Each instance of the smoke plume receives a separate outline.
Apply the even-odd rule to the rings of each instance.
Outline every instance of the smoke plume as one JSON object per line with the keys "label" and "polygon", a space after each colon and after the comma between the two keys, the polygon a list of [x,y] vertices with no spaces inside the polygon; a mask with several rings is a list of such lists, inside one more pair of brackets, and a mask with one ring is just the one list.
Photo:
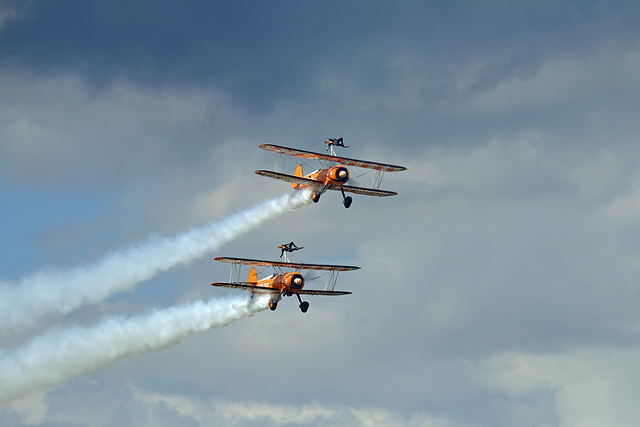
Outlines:
{"label": "smoke plume", "polygon": [[94,303],[103,299],[114,293],[131,289],[135,285],[171,268],[179,264],[186,264],[218,248],[242,234],[277,216],[295,209],[310,201],[308,190],[272,199],[222,220],[171,238],[154,238],[143,244],[110,254],[96,264],[80,266],[66,271],[41,271],[26,278],[16,284],[0,283],[0,328],[15,328],[34,324],[43,317],[52,313],[65,314],[84,304]]}
{"label": "smoke plume", "polygon": [[251,302],[245,296],[225,300],[199,301],[186,305],[173,307],[126,319],[120,318],[109,318],[92,328],[77,327],[48,333],[35,338],[29,343],[11,353],[0,352],[0,404],[4,404],[34,391],[59,385],[73,377],[102,367],[124,358],[166,348],[176,344],[182,339],[192,334],[228,325],[233,321],[266,309],[270,296],[264,296]]}

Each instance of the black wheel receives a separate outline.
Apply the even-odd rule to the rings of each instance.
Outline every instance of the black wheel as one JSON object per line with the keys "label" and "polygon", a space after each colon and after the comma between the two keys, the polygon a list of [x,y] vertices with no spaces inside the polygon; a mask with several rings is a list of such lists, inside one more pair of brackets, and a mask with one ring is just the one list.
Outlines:
{"label": "black wheel", "polygon": [[309,303],[306,301],[303,302],[299,305],[301,306],[299,306],[302,312],[302,313],[306,313],[309,307]]}
{"label": "black wheel", "polygon": [[269,307],[271,311],[275,311],[277,307],[277,301],[269,301]]}
{"label": "black wheel", "polygon": [[319,200],[321,194],[319,192],[313,191],[312,194],[312,201],[315,203],[317,203]]}
{"label": "black wheel", "polygon": [[351,206],[352,202],[352,197],[350,196],[346,196],[343,201],[345,208],[349,208]]}

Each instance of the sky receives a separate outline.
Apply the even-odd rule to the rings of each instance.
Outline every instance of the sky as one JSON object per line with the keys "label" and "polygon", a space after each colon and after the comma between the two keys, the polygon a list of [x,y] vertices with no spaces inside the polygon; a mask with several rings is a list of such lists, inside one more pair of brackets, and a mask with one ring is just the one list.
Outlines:
{"label": "sky", "polygon": [[[227,324],[212,317],[175,339],[154,347],[179,321],[143,331],[130,355],[99,351],[85,371],[2,403],[0,424],[20,426],[100,426],[123,425],[186,426],[354,426],[508,427],[637,426],[640,419],[640,242],[640,81],[640,5],[630,1],[488,1],[480,3],[453,1],[196,1],[188,3],[137,1],[0,1],[0,292],[17,296],[31,282],[50,275],[49,290],[66,296],[51,312],[41,313],[29,302],[48,298],[50,291],[22,292],[23,299],[5,297],[0,334],[0,364],[31,347],[44,360],[75,352],[62,344],[74,342],[84,350],[105,338],[108,325],[147,320],[163,313],[194,315],[220,303],[246,314]],[[326,138],[343,137],[349,148],[338,152],[348,157],[407,166],[407,171],[386,174],[380,188],[399,192],[388,198],[357,196],[348,210],[335,191],[318,201],[277,212],[243,232],[189,254],[165,253],[172,260],[108,293],[112,276],[126,273],[106,262],[139,249],[144,256],[135,265],[165,261],[144,249],[237,218],[250,210],[264,211],[264,202],[293,194],[290,185],[253,174],[256,169],[272,169],[276,156],[257,147],[269,143],[323,152]],[[277,245],[293,240],[305,249],[294,254],[303,262],[357,265],[362,270],[341,273],[336,289],[354,292],[347,297],[309,297],[310,310],[302,315],[294,298],[282,300],[275,312],[238,309],[239,291],[211,287],[210,282],[229,280],[229,265],[215,262],[214,256],[277,259]],[[9,309],[34,318],[21,325],[10,323]],[[84,300],[71,308],[70,277]],[[91,333],[94,341],[63,341]]]}

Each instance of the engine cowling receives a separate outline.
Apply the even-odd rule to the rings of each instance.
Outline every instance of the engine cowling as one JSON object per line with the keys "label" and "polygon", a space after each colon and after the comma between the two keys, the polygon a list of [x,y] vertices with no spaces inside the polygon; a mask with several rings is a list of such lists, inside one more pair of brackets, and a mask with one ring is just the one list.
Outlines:
{"label": "engine cowling", "polygon": [[343,166],[334,166],[329,169],[328,177],[337,182],[346,183],[349,179],[349,172],[347,168]]}
{"label": "engine cowling", "polygon": [[302,289],[304,285],[304,278],[301,274],[297,273],[288,273],[284,279],[284,283],[288,288],[293,289]]}

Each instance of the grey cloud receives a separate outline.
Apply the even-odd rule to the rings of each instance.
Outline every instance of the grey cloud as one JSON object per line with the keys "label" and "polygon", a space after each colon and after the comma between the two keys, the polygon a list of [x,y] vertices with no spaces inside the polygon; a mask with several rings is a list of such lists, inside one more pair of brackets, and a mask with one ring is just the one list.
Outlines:
{"label": "grey cloud", "polygon": [[212,85],[225,91],[233,100],[250,109],[270,108],[279,99],[298,100],[314,96],[313,85],[319,73],[328,68],[347,69],[357,80],[361,92],[378,88],[389,90],[399,76],[384,66],[399,50],[438,66],[438,78],[448,80],[446,74],[469,65],[469,60],[494,57],[483,79],[476,84],[491,85],[511,76],[534,73],[540,62],[561,54],[587,52],[610,39],[638,38],[634,17],[638,14],[637,5],[595,2],[577,7],[568,3],[550,8],[524,2],[516,6],[500,2],[462,7],[446,2],[387,4],[324,2],[302,4],[288,1],[265,4],[225,2],[196,2],[189,7],[165,5],[161,7],[152,2],[91,2],[65,1],[55,3],[27,2],[17,5],[18,15],[6,23],[0,36],[4,51],[2,66],[26,69],[36,73],[77,72],[93,83],[102,85],[116,78],[124,78],[137,84],[154,85]]}
{"label": "grey cloud", "polygon": [[226,104],[216,93],[202,92],[153,91],[121,82],[117,83],[102,91],[94,93],[74,75],[32,80],[14,73],[2,74],[1,86],[5,95],[0,103],[0,120],[3,125],[0,134],[0,150],[2,154],[3,176],[16,181],[26,182],[35,187],[55,188],[61,186],[78,187],[84,190],[96,189],[111,190],[134,178],[162,173],[168,165],[175,166],[201,158],[214,146],[219,135],[214,132],[208,133],[211,117],[222,121]]}

